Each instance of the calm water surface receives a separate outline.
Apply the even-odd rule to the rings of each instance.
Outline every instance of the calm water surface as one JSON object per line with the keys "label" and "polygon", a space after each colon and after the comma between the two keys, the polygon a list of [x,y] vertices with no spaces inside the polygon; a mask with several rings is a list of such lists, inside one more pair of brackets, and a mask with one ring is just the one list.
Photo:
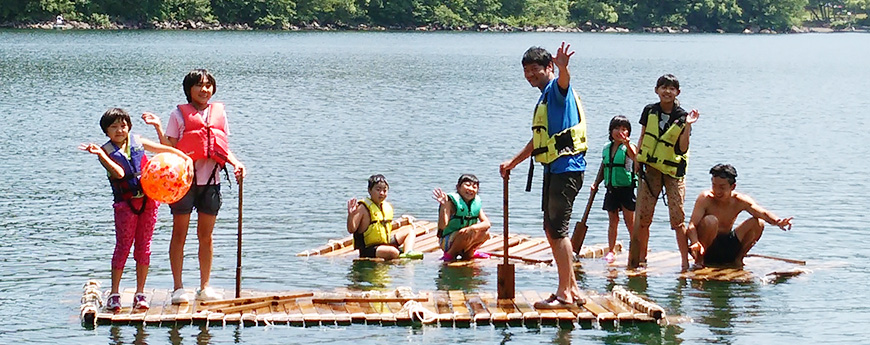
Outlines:
{"label": "calm water surface", "polygon": [[[867,143],[870,78],[870,36],[857,34],[752,36],[730,35],[628,35],[570,34],[169,32],[74,32],[0,31],[0,269],[0,343],[160,344],[293,343],[597,343],[866,343],[870,309],[866,303],[870,239],[866,236]],[[481,178],[481,194],[495,229],[502,229],[501,182],[496,167],[528,141],[531,110],[539,93],[524,81],[519,61],[524,49],[537,44],[553,50],[565,39],[578,51],[570,63],[575,85],[585,101],[591,145],[589,169],[596,172],[610,117],[622,113],[636,123],[643,105],[658,100],[653,92],[656,77],[671,72],[681,78],[683,106],[702,110],[694,132],[687,184],[689,200],[709,185],[708,168],[727,161],[739,169],[738,187],[781,216],[795,215],[795,228],[788,234],[770,227],[754,252],[806,260],[811,273],[776,284],[703,283],[682,281],[669,274],[629,279],[580,274],[581,287],[605,292],[618,283],[647,295],[674,315],[689,316],[694,322],[665,327],[623,326],[615,329],[419,328],[354,326],[302,328],[284,327],[82,327],[77,316],[81,285],[90,278],[107,282],[114,241],[110,191],[103,171],[94,156],[75,150],[80,142],[105,142],[97,120],[108,107],[120,106],[135,114],[152,110],[167,123],[169,111],[184,99],[180,81],[189,69],[205,66],[217,76],[218,91],[213,100],[227,102],[233,149],[250,170],[245,186],[244,287],[265,290],[393,289],[405,285],[415,290],[454,289],[495,292],[495,265],[463,269],[442,268],[435,258],[392,266],[354,264],[351,259],[298,258],[294,254],[345,235],[345,200],[365,195],[365,179],[372,173],[385,173],[391,184],[390,198],[398,212],[434,221],[437,208],[429,193],[435,187],[451,189],[460,173],[473,172]],[[224,188],[224,205],[216,227],[213,285],[231,289],[234,282],[237,187]],[[540,192],[523,193],[525,165],[520,165],[511,188],[511,231],[540,237]],[[168,207],[162,206],[154,238],[149,288],[172,287],[167,255],[171,223]],[[517,289],[553,290],[557,282],[554,268],[517,267]],[[650,237],[652,250],[677,250],[661,205]],[[189,288],[197,285],[196,238],[191,234],[187,245],[184,280]],[[605,243],[607,215],[594,206],[587,243]],[[134,118],[133,132],[155,139],[153,130]],[[587,176],[575,213],[582,212],[591,177]],[[132,257],[121,287],[134,286]]]}

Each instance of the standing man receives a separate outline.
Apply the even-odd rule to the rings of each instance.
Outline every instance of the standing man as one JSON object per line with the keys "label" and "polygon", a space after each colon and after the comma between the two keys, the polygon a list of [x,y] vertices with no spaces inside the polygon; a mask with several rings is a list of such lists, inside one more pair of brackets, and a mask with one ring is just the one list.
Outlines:
{"label": "standing man", "polygon": [[[702,192],[697,198],[688,227],[688,236],[693,243],[690,248],[697,264],[712,266],[743,266],[742,259],[761,237],[765,222],[776,226],[784,231],[792,229],[792,217],[781,218],[759,205],[749,196],[735,191],[737,173],[735,168],[729,164],[718,164],[710,169],[712,188]],[[744,211],[752,215],[735,228],[734,225],[739,214]]]}
{"label": "standing man", "polygon": [[[531,86],[542,91],[534,111],[532,127],[533,137],[515,157],[500,164],[500,173],[504,179],[508,179],[511,170],[531,155],[544,166],[542,207],[544,214],[544,229],[554,257],[558,271],[559,282],[557,291],[548,298],[534,304],[535,309],[560,308],[575,304],[582,305],[585,301],[580,295],[573,269],[572,256],[572,245],[569,238],[569,223],[575,198],[582,184],[586,165],[585,154],[587,149],[586,136],[586,121],[581,102],[571,87],[571,77],[568,69],[569,59],[575,53],[563,41],[554,59],[544,48],[530,47],[521,58],[525,77]],[[558,78],[555,73],[558,66]]]}

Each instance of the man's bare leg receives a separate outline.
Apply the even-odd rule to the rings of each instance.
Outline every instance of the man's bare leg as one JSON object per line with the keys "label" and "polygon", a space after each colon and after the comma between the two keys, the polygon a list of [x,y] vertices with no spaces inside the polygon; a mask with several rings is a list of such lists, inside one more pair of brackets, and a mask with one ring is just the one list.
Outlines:
{"label": "man's bare leg", "polygon": [[[712,215],[708,215],[703,217],[700,223],[695,226],[698,240],[701,245],[706,249],[710,248],[715,239],[718,235],[719,222],[717,217]],[[699,252],[699,248],[694,248],[691,253],[695,260],[695,263],[703,266],[703,255]]]}
{"label": "man's bare leg", "polygon": [[765,224],[764,221],[758,218],[753,217],[746,220],[736,227],[734,231],[742,246],[741,251],[735,259],[735,263],[742,265],[742,261],[744,257],[748,252],[757,242],[760,238],[762,236]]}
{"label": "man's bare leg", "polygon": [[554,239],[550,237],[549,232],[547,232],[547,238],[551,248],[557,268],[559,283],[556,294],[558,298],[573,303],[576,299],[580,298],[580,292],[573,269],[573,257],[572,259],[573,250],[570,239],[566,237],[558,239]]}

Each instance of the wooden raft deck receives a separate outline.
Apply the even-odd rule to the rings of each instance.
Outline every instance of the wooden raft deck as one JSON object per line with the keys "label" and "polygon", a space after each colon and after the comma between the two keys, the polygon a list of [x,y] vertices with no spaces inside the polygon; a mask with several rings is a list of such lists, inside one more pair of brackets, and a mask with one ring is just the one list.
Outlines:
{"label": "wooden raft deck", "polygon": [[[509,249],[509,260],[531,264],[552,264],[553,256],[546,238],[535,238],[524,235],[510,235],[508,239]],[[440,259],[444,252],[440,249],[437,236],[437,223],[415,219],[411,224],[401,227],[397,230],[411,229],[416,236],[414,251],[415,250]],[[331,240],[325,245],[298,253],[297,256],[343,256],[356,255],[357,251],[353,249],[353,236],[349,236],[336,240]],[[491,233],[491,237],[477,249],[489,253],[495,258],[503,258],[503,235]],[[607,244],[600,244],[591,246],[583,246],[577,256],[585,258],[601,258],[607,253]],[[622,250],[622,244],[618,242],[616,248],[617,252]]]}
{"label": "wooden raft deck", "polygon": [[619,286],[614,287],[612,292],[600,294],[593,291],[585,291],[587,303],[582,307],[574,306],[562,309],[536,310],[533,306],[534,302],[543,299],[546,295],[533,291],[518,291],[513,300],[497,300],[493,292],[465,293],[461,291],[421,291],[414,295],[411,291],[376,292],[287,292],[275,293],[242,291],[243,298],[231,299],[233,291],[216,290],[226,296],[225,300],[171,306],[169,290],[151,289],[145,291],[152,306],[147,310],[131,309],[133,289],[123,291],[121,299],[123,308],[116,313],[105,310],[99,301],[99,285],[93,281],[85,285],[81,314],[82,324],[144,324],[161,326],[195,324],[213,325],[238,324],[249,326],[280,324],[294,326],[328,326],[357,324],[410,326],[417,324],[437,324],[443,326],[468,327],[474,325],[481,325],[538,327],[543,324],[564,327],[590,327],[594,324],[604,327],[621,323],[656,323],[665,317],[664,311],[661,307],[634,294]]}

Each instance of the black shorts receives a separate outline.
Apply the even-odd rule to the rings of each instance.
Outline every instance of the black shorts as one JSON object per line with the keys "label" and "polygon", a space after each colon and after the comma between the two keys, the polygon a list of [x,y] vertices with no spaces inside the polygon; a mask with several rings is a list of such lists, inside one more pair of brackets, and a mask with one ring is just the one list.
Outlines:
{"label": "black shorts", "polygon": [[[379,244],[361,248],[357,248],[359,251],[359,256],[362,258],[375,258],[376,256],[377,248],[380,246],[384,246],[386,245],[395,247],[400,250],[400,254],[402,252],[397,241],[395,234],[390,235],[390,244]],[[364,238],[360,232],[359,237],[359,243],[364,243]],[[356,241],[357,237],[355,235],[355,244],[357,243]]]}
{"label": "black shorts", "polygon": [[619,211],[623,208],[630,211],[634,211],[636,204],[635,187],[608,187],[605,194],[603,206],[603,210],[610,212],[614,212]]}
{"label": "black shorts", "polygon": [[583,182],[584,172],[580,171],[554,174],[548,172],[544,174],[543,192],[542,199],[542,207],[544,214],[545,230],[550,238],[557,239],[565,238],[569,236],[569,224],[575,198]]}
{"label": "black shorts", "polygon": [[704,256],[704,265],[726,265],[733,264],[742,249],[742,245],[735,232],[732,231],[726,234],[719,234],[714,240],[710,247],[706,249]]}
{"label": "black shorts", "polygon": [[182,199],[175,203],[170,204],[171,214],[190,214],[195,207],[197,212],[216,216],[222,204],[222,199],[220,189],[220,185],[192,185],[186,195]]}

